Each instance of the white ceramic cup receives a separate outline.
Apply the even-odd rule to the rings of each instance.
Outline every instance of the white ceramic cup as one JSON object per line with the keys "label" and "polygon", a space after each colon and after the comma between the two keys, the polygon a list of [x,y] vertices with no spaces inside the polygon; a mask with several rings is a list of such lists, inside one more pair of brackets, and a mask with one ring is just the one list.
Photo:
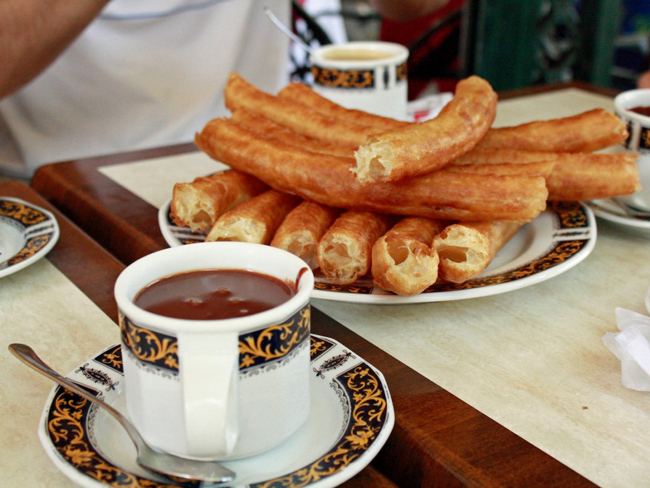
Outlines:
{"label": "white ceramic cup", "polygon": [[[292,254],[273,247],[239,242],[212,242],[186,245],[153,253],[131,264],[118,277],[114,290],[119,312],[125,380],[125,394],[128,414],[146,441],[155,447],[176,455],[200,459],[233,459],[254,455],[275,447],[292,435],[306,420],[309,414],[310,316],[310,297],[314,283],[313,274],[302,260]],[[189,320],[165,317],[141,309],[133,303],[135,295],[154,280],[187,271],[210,269],[237,269],[254,271],[294,282],[303,268],[296,295],[273,309],[249,316],[220,320]]]}
{"label": "white ceramic cup", "polygon": [[347,108],[363,110],[372,113],[405,121],[407,117],[407,72],[406,65],[409,53],[407,48],[399,44],[384,42],[350,42],[348,43],[322,46],[314,51],[311,56],[314,91],[331,100]]}
{"label": "white ceramic cup", "polygon": [[637,162],[642,190],[636,192],[632,195],[621,197],[620,199],[633,206],[644,209],[650,209],[650,116],[642,115],[631,110],[636,107],[650,107],[650,89],[637,89],[624,92],[616,96],[614,101],[616,113],[626,125],[630,136],[622,145],[620,149],[626,152],[638,154]]}

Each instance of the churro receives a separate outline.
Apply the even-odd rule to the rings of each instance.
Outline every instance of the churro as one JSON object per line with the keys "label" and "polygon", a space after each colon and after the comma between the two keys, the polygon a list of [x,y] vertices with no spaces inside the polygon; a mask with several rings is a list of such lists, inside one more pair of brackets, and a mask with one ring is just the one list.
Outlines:
{"label": "churro", "polygon": [[234,170],[228,170],[204,177],[199,177],[189,183],[178,183],[174,185],[173,194],[170,209],[171,218],[175,225],[190,227],[191,232],[199,231],[207,233],[221,215],[241,203],[268,189],[268,186],[253,176]]}
{"label": "churro", "polygon": [[271,245],[283,249],[296,255],[302,259],[313,269],[318,268],[317,253],[318,243],[339,214],[338,210],[331,207],[306,200],[304,200],[287,215],[275,233]]}
{"label": "churro", "polygon": [[340,215],[320,240],[317,252],[317,259],[320,268],[328,280],[336,284],[351,284],[370,271],[372,252],[372,248],[377,239],[388,229],[392,221],[391,217],[370,212],[347,211]]}
{"label": "churro", "polygon": [[439,276],[442,280],[458,283],[464,282],[477,276],[485,270],[492,261],[497,253],[517,232],[521,227],[521,223],[509,221],[491,221],[489,222],[469,222],[453,224],[446,228],[434,238],[433,244],[440,257]]}
{"label": "churro", "polygon": [[491,129],[480,142],[479,147],[505,147],[524,150],[535,151],[566,152],[591,152],[622,143],[627,138],[628,133],[624,123],[615,115],[602,109],[595,109],[574,116],[542,121],[535,121],[516,126]]}
{"label": "churro", "polygon": [[557,161],[551,173],[547,178],[547,187],[549,192],[548,201],[585,201],[631,194],[640,189],[638,169],[635,162],[636,156],[632,154],[606,154],[576,153],[574,154],[566,155]]}
{"label": "churro", "polygon": [[196,145],[211,157],[241,171],[248,172],[278,190],[289,192],[325,205],[358,210],[452,220],[488,220],[492,219],[530,221],[546,207],[547,192],[544,177],[508,176],[452,173],[440,171],[394,183],[360,184],[351,172],[347,159],[329,155],[313,153],[266,138],[226,119],[213,119],[195,138]]}
{"label": "churro", "polygon": [[232,112],[242,108],[263,116],[301,135],[322,140],[327,143],[355,149],[370,135],[382,132],[381,130],[356,124],[326,116],[300,103],[285,99],[280,99],[276,96],[266,93],[249,83],[236,73],[230,75],[225,91],[225,99],[227,108]]}
{"label": "churro", "polygon": [[274,190],[269,190],[235,207],[221,216],[214,225],[205,241],[237,241],[264,244],[269,244],[279,225],[289,212],[299,203],[300,199],[296,196]]}
{"label": "churro", "polygon": [[439,256],[433,245],[433,238],[447,226],[449,222],[416,217],[406,217],[400,221],[374,243],[372,250],[372,269],[373,282],[382,289],[401,295],[412,295],[419,294],[436,282],[438,275]]}
{"label": "churro", "polygon": [[439,169],[470,151],[484,136],[493,122],[496,112],[497,96],[488,82],[476,76],[471,76],[458,83],[454,97],[434,119],[415,124],[410,124],[397,130],[368,138],[355,153],[356,160],[355,175],[361,183],[368,183],[382,181],[396,181],[409,177],[425,174]]}

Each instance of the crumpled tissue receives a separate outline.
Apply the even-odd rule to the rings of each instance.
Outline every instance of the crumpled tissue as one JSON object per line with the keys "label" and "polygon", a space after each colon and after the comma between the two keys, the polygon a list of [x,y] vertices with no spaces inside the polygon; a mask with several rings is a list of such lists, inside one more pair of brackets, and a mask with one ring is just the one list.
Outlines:
{"label": "crumpled tissue", "polygon": [[627,388],[640,391],[650,391],[650,317],[628,310],[616,307],[615,313],[617,324],[620,332],[616,333],[609,332],[604,335],[602,339],[606,347],[621,361],[622,383]]}

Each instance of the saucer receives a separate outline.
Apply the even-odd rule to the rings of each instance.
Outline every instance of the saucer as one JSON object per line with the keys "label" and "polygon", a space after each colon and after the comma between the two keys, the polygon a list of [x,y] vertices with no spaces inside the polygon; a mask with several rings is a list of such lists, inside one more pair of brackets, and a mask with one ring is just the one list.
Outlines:
{"label": "saucer", "polygon": [[592,210],[595,216],[619,226],[623,229],[633,234],[646,237],[650,237],[650,218],[644,217],[633,217],[625,214],[623,210],[611,199],[601,199],[592,201],[587,203]]}
{"label": "saucer", "polygon": [[55,245],[59,237],[59,226],[53,214],[42,208],[22,200],[9,197],[0,197],[0,277],[8,275],[27,267],[46,255]]}
{"label": "saucer", "polygon": [[[382,374],[355,353],[333,339],[311,334],[311,407],[309,419],[291,438],[272,450],[249,458],[223,462],[225,466],[237,473],[237,480],[227,487],[287,486],[334,487],[353,477],[369,464],[385,443],[394,425],[394,411],[388,388]],[[169,482],[161,482],[135,464],[136,452],[131,442],[117,422],[100,408],[60,387],[54,387],[45,405],[40,424],[39,437],[47,453],[56,466],[70,479],[81,486],[95,488],[110,486],[161,488],[170,486]],[[121,345],[113,345],[82,364],[67,376],[102,397],[105,401],[124,413],[127,409],[124,402]],[[189,486],[199,486],[200,482],[191,482]]]}

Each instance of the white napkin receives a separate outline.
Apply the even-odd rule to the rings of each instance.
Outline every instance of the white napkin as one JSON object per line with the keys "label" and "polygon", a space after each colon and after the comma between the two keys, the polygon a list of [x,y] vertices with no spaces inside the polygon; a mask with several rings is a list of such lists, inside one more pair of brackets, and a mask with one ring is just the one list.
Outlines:
{"label": "white napkin", "polygon": [[622,383],[627,388],[640,391],[650,391],[650,317],[628,310],[616,307],[615,313],[618,327],[621,332],[617,333],[606,333],[602,339],[606,347],[621,361]]}

